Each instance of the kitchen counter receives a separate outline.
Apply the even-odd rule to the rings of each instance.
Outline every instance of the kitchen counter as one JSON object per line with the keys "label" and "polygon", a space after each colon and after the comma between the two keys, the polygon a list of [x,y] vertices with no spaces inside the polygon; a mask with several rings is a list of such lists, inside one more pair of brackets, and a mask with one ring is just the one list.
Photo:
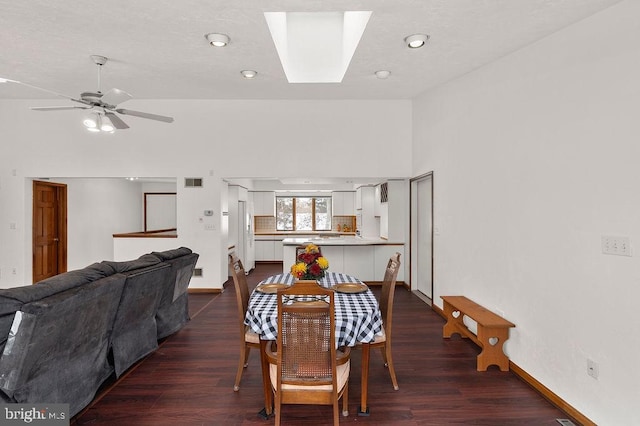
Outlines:
{"label": "kitchen counter", "polygon": [[381,245],[396,245],[404,243],[393,242],[380,238],[364,238],[352,236],[342,236],[338,237],[323,237],[301,238],[287,238],[283,239],[283,246],[292,246],[305,245],[311,243],[320,246],[358,246]]}
{"label": "kitchen counter", "polygon": [[274,231],[272,232],[255,232],[255,237],[264,236],[277,236],[285,238],[296,238],[296,236],[300,236],[305,237],[313,236],[317,237],[324,236],[332,236],[330,237],[339,236],[355,236],[355,232],[319,231]]}
{"label": "kitchen counter", "polygon": [[[401,253],[401,259],[404,260],[404,242],[393,242],[380,238],[363,238],[351,236],[336,237],[286,238],[282,241],[283,246],[282,250],[283,268],[284,273],[289,272],[291,266],[296,260],[296,247],[312,243],[320,248],[323,256],[329,261],[329,270],[333,272],[340,272],[357,277],[366,282],[382,282],[386,266],[391,255],[397,252]],[[398,281],[404,281],[404,272],[402,267],[398,275]]]}

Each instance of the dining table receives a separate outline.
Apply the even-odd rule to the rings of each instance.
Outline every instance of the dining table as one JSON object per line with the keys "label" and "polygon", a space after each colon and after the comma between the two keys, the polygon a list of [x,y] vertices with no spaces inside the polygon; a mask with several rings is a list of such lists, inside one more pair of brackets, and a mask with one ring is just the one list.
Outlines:
{"label": "dining table", "polygon": [[[369,408],[367,404],[370,346],[376,335],[382,333],[382,317],[377,299],[370,289],[358,278],[341,273],[327,271],[324,277],[318,280],[319,285],[334,289],[336,338],[338,347],[346,346],[353,347],[360,343],[362,349],[361,366],[361,398],[358,416],[369,416]],[[260,336],[261,348],[260,353],[265,399],[265,407],[260,414],[266,417],[272,414],[273,398],[268,369],[268,363],[265,350],[268,343],[277,339],[278,326],[277,293],[273,290],[274,284],[293,285],[296,279],[291,273],[284,273],[267,277],[259,283],[251,294],[244,323]]]}

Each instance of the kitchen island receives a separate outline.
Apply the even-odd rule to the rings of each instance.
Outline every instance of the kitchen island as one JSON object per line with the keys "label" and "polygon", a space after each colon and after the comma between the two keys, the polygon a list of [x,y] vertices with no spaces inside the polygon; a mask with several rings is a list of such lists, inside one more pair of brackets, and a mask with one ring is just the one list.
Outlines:
{"label": "kitchen island", "polygon": [[[344,273],[348,275],[356,276],[369,284],[383,281],[385,269],[391,255],[397,252],[401,253],[401,260],[404,264],[404,243],[391,242],[381,238],[363,238],[351,236],[341,236],[339,237],[286,238],[283,241],[283,272],[289,272],[291,266],[295,260],[296,247],[312,243],[320,247],[322,254],[329,262],[329,271]],[[397,279],[398,283],[404,281],[403,267],[401,267]]]}

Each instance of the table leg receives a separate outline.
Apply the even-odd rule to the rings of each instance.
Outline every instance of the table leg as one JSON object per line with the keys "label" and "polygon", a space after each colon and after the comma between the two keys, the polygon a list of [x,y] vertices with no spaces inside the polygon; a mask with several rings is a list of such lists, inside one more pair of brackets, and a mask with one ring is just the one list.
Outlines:
{"label": "table leg", "polygon": [[267,345],[270,341],[260,339],[260,355],[262,374],[264,396],[265,402],[265,406],[260,415],[265,418],[267,418],[272,414],[273,410],[273,397],[269,375],[269,364],[266,355],[266,349]]}
{"label": "table leg", "polygon": [[360,416],[369,416],[369,410],[367,405],[368,385],[368,373],[369,369],[370,349],[370,343],[362,343],[361,376],[361,404],[357,414]]}

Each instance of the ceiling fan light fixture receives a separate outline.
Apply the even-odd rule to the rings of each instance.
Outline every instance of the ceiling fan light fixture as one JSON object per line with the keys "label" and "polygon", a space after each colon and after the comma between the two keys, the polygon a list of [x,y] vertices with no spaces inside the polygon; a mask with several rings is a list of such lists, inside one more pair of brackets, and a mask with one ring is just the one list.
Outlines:
{"label": "ceiling fan light fixture", "polygon": [[115,128],[115,127],[109,116],[105,114],[104,118],[101,121],[101,123],[100,130],[104,132],[114,132]]}
{"label": "ceiling fan light fixture", "polygon": [[215,47],[224,47],[228,45],[230,41],[230,39],[228,35],[219,33],[210,33],[205,35],[205,37],[210,44]]}
{"label": "ceiling fan light fixture", "polygon": [[83,120],[83,124],[86,128],[91,129],[97,129],[97,120],[92,115],[87,117]]}
{"label": "ceiling fan light fixture", "polygon": [[429,35],[421,34],[412,34],[414,35],[407,36],[404,40],[408,47],[412,49],[419,48],[425,45],[428,39],[429,39]]}

